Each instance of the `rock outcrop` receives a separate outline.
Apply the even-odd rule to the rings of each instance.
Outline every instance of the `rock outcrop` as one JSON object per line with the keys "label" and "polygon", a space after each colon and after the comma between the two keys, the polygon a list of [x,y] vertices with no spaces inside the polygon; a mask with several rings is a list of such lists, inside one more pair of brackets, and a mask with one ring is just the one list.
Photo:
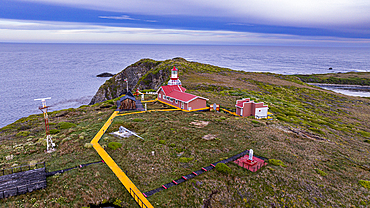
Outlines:
{"label": "rock outcrop", "polygon": [[157,61],[150,59],[143,59],[129,66],[119,73],[115,75],[104,83],[99,89],[95,95],[91,100],[90,105],[112,99],[119,97],[121,95],[126,93],[126,88],[127,86],[124,80],[126,77],[128,80],[128,88],[132,91],[138,88],[141,90],[144,89],[158,89],[161,84],[169,79],[171,69],[175,66],[178,66],[177,62],[188,62],[184,59],[180,58],[175,58],[170,60],[162,61]]}
{"label": "rock outcrop", "polygon": [[103,72],[105,73],[102,73],[96,76],[99,77],[111,77],[115,75],[107,72]]}

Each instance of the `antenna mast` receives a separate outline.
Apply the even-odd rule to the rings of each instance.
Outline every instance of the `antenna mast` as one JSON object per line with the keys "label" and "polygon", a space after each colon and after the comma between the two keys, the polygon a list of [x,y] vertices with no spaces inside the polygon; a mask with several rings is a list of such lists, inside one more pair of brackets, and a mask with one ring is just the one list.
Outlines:
{"label": "antenna mast", "polygon": [[55,148],[55,143],[52,142],[52,136],[50,135],[49,128],[49,124],[47,111],[49,106],[46,105],[46,101],[47,99],[51,99],[51,97],[47,97],[49,98],[44,98],[34,99],[35,101],[37,100],[41,100],[42,102],[42,106],[39,107],[39,108],[43,113],[45,124],[46,133],[47,147],[47,152],[49,153],[55,151],[54,146]]}

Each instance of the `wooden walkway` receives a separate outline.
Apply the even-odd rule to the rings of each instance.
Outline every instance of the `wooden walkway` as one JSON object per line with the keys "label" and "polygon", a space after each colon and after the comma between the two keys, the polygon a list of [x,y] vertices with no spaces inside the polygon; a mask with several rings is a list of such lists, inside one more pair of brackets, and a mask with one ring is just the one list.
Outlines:
{"label": "wooden walkway", "polygon": [[[121,114],[119,111],[114,111],[114,112],[95,136],[90,143],[93,144],[93,147],[104,161],[117,177],[135,200],[141,208],[142,207],[149,208],[153,207],[147,199],[143,194],[127,176],[109,155],[101,146],[98,142],[102,137],[112,123],[114,118],[118,116],[122,116],[150,112],[154,112],[177,111],[182,111],[191,112],[186,110],[170,105],[171,107],[175,107],[175,109],[169,109],[153,110],[133,112]],[[160,101],[156,99],[154,100],[146,101],[142,101],[143,103],[148,102]],[[196,109],[199,110],[203,110],[208,109],[208,107],[203,109]],[[169,104],[162,102],[165,104],[169,105]],[[192,110],[195,111],[197,110]]]}
{"label": "wooden walkway", "polygon": [[[113,121],[114,118],[119,115],[117,110],[115,111],[99,131],[96,135],[91,142],[92,143],[94,148],[100,156],[121,182],[134,199],[138,204],[140,207],[151,208],[153,207],[150,203],[144,196],[142,193],[120,168],[99,143],[98,143],[101,138],[109,127]],[[142,113],[144,112],[132,112],[134,113],[120,114],[120,116],[129,114]]]}
{"label": "wooden walkway", "polygon": [[219,109],[222,110],[230,114],[240,117],[240,115],[239,115],[234,112],[232,112],[226,109],[222,108]]}

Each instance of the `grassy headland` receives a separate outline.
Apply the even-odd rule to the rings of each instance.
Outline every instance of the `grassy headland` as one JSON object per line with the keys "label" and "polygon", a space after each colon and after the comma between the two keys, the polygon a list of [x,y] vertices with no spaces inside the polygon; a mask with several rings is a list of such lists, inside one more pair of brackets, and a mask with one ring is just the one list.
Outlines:
{"label": "grassy headland", "polygon": [[310,83],[316,83],[337,84],[358,85],[365,85],[370,86],[370,73],[368,72],[350,72],[346,73],[336,73],[322,74],[302,75],[293,75],[300,78],[303,82]]}
{"label": "grassy headland", "polygon": [[[176,66],[180,72],[180,79],[189,92],[209,98],[209,104],[217,103],[224,107],[235,110],[235,100],[242,98],[249,97],[256,101],[262,101],[269,105],[269,111],[275,114],[273,121],[236,117],[228,114],[212,112],[153,112],[116,118],[100,142],[102,146],[107,146],[111,142],[120,142],[123,146],[115,150],[106,148],[107,152],[127,174],[142,192],[151,190],[211,163],[252,148],[256,154],[272,160],[268,166],[255,173],[250,172],[232,163],[227,164],[231,169],[231,173],[227,174],[213,170],[172,188],[155,194],[147,199],[156,207],[200,207],[214,190],[220,191],[211,198],[212,207],[310,207],[314,206],[363,207],[370,205],[370,190],[364,184],[370,180],[370,100],[342,95],[305,84],[296,77],[267,73],[251,73],[236,71],[188,61],[181,59],[163,61],[161,65],[171,67]],[[55,129],[53,139],[58,145],[56,152],[49,154],[44,153],[45,147],[42,115],[32,115],[0,129],[0,151],[2,167],[7,167],[45,161],[49,171],[72,167],[100,159],[94,149],[84,147],[95,135],[113,111],[114,103],[112,100],[90,106],[82,106],[76,109],[69,109],[50,113],[51,129]],[[80,207],[110,201],[130,208],[137,205],[108,167],[103,164],[97,164],[48,178],[48,185],[47,189],[1,200],[0,204],[9,207]],[[144,141],[133,136],[125,139],[119,139],[107,133],[118,130],[119,126],[124,126],[136,132],[145,139]],[[205,121],[209,124],[205,126],[194,126],[193,122]],[[161,108],[162,103],[148,105],[148,109]],[[215,135],[215,139],[207,140],[202,137],[210,134]],[[6,155],[13,155],[13,159],[5,160]]]}

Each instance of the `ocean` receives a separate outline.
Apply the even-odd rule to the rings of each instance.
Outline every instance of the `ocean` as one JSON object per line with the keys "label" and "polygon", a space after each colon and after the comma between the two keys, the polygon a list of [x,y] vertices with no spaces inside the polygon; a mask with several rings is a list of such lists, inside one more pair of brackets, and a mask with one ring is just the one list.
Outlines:
{"label": "ocean", "polygon": [[239,70],[254,72],[269,72],[281,74],[302,74],[348,72],[352,71],[363,72],[370,71],[370,48],[339,48],[309,47],[259,46],[212,46],[190,45],[143,45],[97,44],[22,44],[0,43],[0,108],[0,127],[6,126],[20,118],[33,114],[41,113],[38,108],[42,102],[33,100],[37,98],[51,97],[51,100],[47,100],[47,104],[51,106],[50,110],[56,110],[79,107],[81,105],[88,104],[98,89],[108,78],[99,78],[95,76],[103,72],[118,73],[126,67],[143,58],[149,58],[157,60],[163,60],[180,57],[193,61]]}

